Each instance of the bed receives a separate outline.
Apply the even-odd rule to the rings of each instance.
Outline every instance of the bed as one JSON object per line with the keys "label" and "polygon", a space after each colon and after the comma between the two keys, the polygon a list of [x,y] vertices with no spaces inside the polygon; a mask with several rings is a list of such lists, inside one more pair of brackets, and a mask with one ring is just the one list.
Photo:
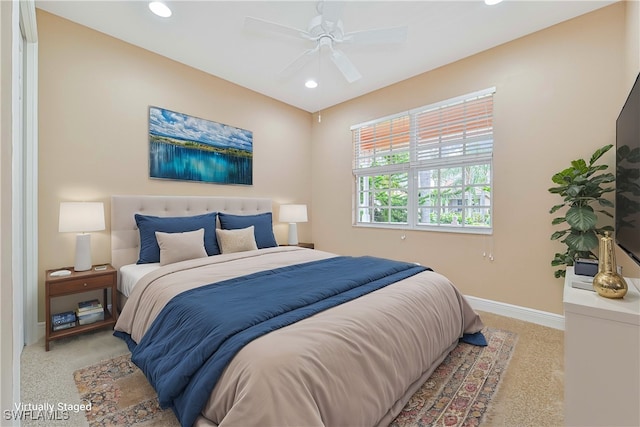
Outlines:
{"label": "bed", "polygon": [[[127,298],[115,328],[116,334],[127,341],[134,361],[143,371],[157,392],[161,405],[172,408],[182,425],[209,426],[305,426],[388,425],[463,336],[481,336],[482,322],[448,278],[413,263],[366,257],[346,257],[318,250],[273,244],[271,200],[256,198],[185,197],[173,196],[112,196],[112,263],[119,271],[119,287],[124,282],[121,272],[141,259],[144,223],[135,221],[141,216],[177,218],[213,214],[221,254],[190,257],[173,262],[162,239],[182,237],[179,231],[156,235],[165,261],[137,273],[134,286],[121,290]],[[224,324],[235,330],[221,332]],[[255,241],[245,242],[247,236],[255,236]]]}

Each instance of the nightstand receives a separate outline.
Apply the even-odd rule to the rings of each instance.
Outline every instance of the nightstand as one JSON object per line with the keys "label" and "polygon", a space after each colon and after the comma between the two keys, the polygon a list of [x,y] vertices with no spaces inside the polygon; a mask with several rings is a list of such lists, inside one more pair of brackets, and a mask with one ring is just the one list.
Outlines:
{"label": "nightstand", "polygon": [[282,244],[278,246],[296,246],[310,249],[314,249],[314,243],[304,243],[300,242],[296,245]]}
{"label": "nightstand", "polygon": [[[45,348],[48,352],[50,341],[79,334],[85,332],[115,325],[117,318],[116,302],[117,298],[117,271],[108,263],[103,271],[94,269],[101,266],[93,266],[91,270],[79,272],[74,271],[72,267],[66,267],[72,274],[65,276],[51,276],[51,273],[60,269],[47,270],[45,282],[46,329],[45,338]],[[99,290],[103,289],[104,320],[84,325],[80,325],[66,329],[56,331],[52,331],[51,308],[51,302],[52,298],[69,295],[78,294],[89,291]],[[108,291],[111,292],[112,311],[108,311]]]}

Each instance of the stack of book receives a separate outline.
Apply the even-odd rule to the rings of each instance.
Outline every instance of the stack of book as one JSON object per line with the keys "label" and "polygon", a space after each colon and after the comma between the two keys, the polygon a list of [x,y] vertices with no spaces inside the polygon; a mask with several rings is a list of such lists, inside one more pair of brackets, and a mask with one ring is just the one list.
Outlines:
{"label": "stack of book", "polygon": [[67,312],[59,313],[52,315],[52,330],[55,331],[66,329],[76,326],[76,315],[72,310]]}
{"label": "stack of book", "polygon": [[104,309],[99,300],[96,299],[88,301],[85,301],[78,303],[78,309],[76,310],[76,314],[78,321],[78,325],[83,325],[90,324],[95,322],[104,320]]}

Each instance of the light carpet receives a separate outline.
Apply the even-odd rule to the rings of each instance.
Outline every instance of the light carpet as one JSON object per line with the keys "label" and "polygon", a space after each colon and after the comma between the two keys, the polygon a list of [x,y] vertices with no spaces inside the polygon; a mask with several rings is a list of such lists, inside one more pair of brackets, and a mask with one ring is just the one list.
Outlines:
{"label": "light carpet", "polygon": [[[460,342],[425,383],[414,395],[393,423],[393,427],[426,426],[471,426],[480,424],[510,360],[518,335],[505,330],[485,328],[484,333],[489,344],[484,348]],[[126,354],[74,371],[74,379],[82,401],[91,403],[91,410],[85,413],[90,426],[120,426],[125,425],[148,426],[178,426],[177,421],[171,410],[163,410],[159,407],[156,394],[142,373],[130,360],[130,355]]]}

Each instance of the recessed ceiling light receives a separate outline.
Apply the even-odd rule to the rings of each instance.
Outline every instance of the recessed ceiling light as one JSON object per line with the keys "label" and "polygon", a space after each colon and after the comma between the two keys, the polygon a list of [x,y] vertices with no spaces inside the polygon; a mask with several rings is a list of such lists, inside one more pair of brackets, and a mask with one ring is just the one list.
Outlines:
{"label": "recessed ceiling light", "polygon": [[310,80],[312,79],[305,81],[305,86],[308,88],[312,89],[317,87],[318,85],[318,83],[314,80]]}
{"label": "recessed ceiling light", "polygon": [[495,5],[502,2],[504,0],[484,0],[485,4],[490,6]]}
{"label": "recessed ceiling light", "polygon": [[172,15],[172,11],[163,3],[158,1],[154,1],[149,3],[149,9],[155,14],[161,17],[166,18],[171,16]]}

